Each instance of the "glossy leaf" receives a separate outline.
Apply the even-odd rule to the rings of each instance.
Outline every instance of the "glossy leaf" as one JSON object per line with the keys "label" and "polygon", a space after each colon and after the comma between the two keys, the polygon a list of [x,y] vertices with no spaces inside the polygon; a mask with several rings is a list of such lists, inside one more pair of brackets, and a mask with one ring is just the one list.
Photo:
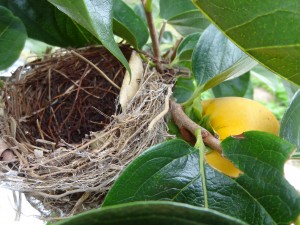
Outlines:
{"label": "glossy leaf", "polygon": [[185,37],[182,41],[178,47],[176,54],[176,57],[173,63],[175,63],[179,65],[186,65],[184,66],[191,69],[191,62],[192,54],[197,43],[200,37],[200,33],[194,33]]}
{"label": "glossy leaf", "polygon": [[198,32],[202,32],[209,26],[210,22],[209,20],[196,9],[197,10],[192,10],[184,12],[173,17],[168,20],[168,24],[172,25],[182,36],[186,36],[193,33]]}
{"label": "glossy leaf", "polygon": [[178,77],[176,81],[176,84],[174,89],[173,96],[176,100],[176,102],[181,103],[185,102],[186,101],[191,97],[195,90],[197,86],[197,84],[194,78],[194,77],[189,78],[183,77]]}
{"label": "glossy leaf", "polygon": [[185,204],[166,202],[138,202],[119,205],[92,210],[72,217],[54,224],[57,225],[103,225],[107,224],[112,225],[131,225],[136,224],[155,225],[159,224],[164,225],[170,225],[168,224],[178,225],[246,225],[244,222],[212,210],[210,210]]}
{"label": "glossy leaf", "polygon": [[232,76],[238,76],[243,74],[250,70],[256,63],[248,57],[225,36],[213,25],[210,25],[202,34],[197,44],[193,53],[192,60],[192,69],[196,79],[199,85],[206,85],[205,90],[217,85]]}
{"label": "glossy leaf", "polygon": [[24,46],[27,36],[25,27],[21,20],[17,17],[13,15],[11,11],[4,7],[0,7],[0,63],[0,70],[4,70],[15,62],[18,58]]}
{"label": "glossy leaf", "polygon": [[283,178],[283,168],[284,164],[292,153],[294,149],[293,145],[268,133],[251,131],[243,133],[243,135],[238,137],[229,137],[222,142],[223,154],[227,157],[245,173],[243,175],[237,178],[237,182],[242,186],[267,210],[269,214],[277,224],[291,224],[297,217],[300,213],[300,196],[294,188]]}
{"label": "glossy leaf", "polygon": [[160,0],[159,3],[160,11],[160,15],[163,19],[168,20],[176,16],[188,11],[197,9],[195,5],[193,4],[191,0],[175,0],[177,1],[171,0]]}
{"label": "glossy leaf", "polygon": [[203,16],[190,0],[178,0],[174,1],[170,0],[162,0],[158,3],[160,3],[160,16],[167,21],[167,23],[173,26],[182,36],[186,36],[193,33],[198,32],[202,32],[210,23],[204,15]]}
{"label": "glossy leaf", "polygon": [[295,0],[277,1],[273,1],[269,0],[263,1],[258,0],[250,1],[243,0],[239,1],[231,0],[227,1],[213,0],[193,0],[200,10],[209,17],[211,21],[217,25],[222,31],[242,49],[254,58],[274,72],[300,85],[300,69],[299,65],[300,51],[300,37],[299,33],[300,27],[300,6],[299,1]]}
{"label": "glossy leaf", "polygon": [[295,145],[297,148],[297,152],[300,152],[300,90],[298,90],[294,96],[286,112],[285,113],[281,122],[280,132],[280,136],[284,138]]}
{"label": "glossy leaf", "polygon": [[244,97],[248,89],[248,88],[250,81],[250,72],[247,72],[247,73],[239,77],[225,81],[218,85],[212,88],[213,93],[216,98],[221,97],[226,97],[233,96]]}
{"label": "glossy leaf", "polygon": [[42,41],[51,45],[63,47],[80,47],[85,46],[89,44],[93,44],[97,42],[96,38],[91,35],[88,31],[72,20],[68,16],[61,12],[55,7],[46,0],[25,0],[21,1],[17,0],[0,0],[0,5],[4,5],[8,8],[17,16],[21,19],[26,27],[27,33],[30,38]]}
{"label": "glossy leaf", "polygon": [[86,29],[96,37],[126,68],[129,72],[130,70],[127,60],[119,48],[114,39],[112,27],[113,0],[100,1],[84,0],[70,1],[72,0],[49,0],[49,2],[56,6],[60,10],[66,14]]}
{"label": "glossy leaf", "polygon": [[[179,140],[172,140],[153,147],[146,151],[130,164],[115,183],[107,195],[103,205],[106,206],[135,201],[156,200],[165,200],[185,203],[197,206],[203,206],[206,198],[208,202],[208,208],[212,209],[245,221],[251,224],[286,224],[294,220],[300,211],[300,199],[298,193],[282,176],[282,162],[285,161],[293,149],[291,145],[278,137],[260,132],[248,132],[249,136],[245,133],[246,138],[240,141],[247,141],[248,136],[252,138],[253,146],[247,145],[248,149],[243,157],[233,160],[244,169],[243,163],[247,163],[248,167],[245,170],[245,175],[241,176],[238,181],[232,179],[213,169],[209,165],[205,164],[204,171],[200,171],[200,157],[199,150],[190,146],[186,142]],[[223,146],[224,151],[231,156],[228,152],[232,151],[237,152],[241,147],[241,143],[234,139],[229,139]],[[254,178],[251,182],[252,186],[243,183],[244,179],[250,177]],[[257,160],[249,150],[261,152]],[[266,157],[265,164],[261,165],[260,161],[260,157]],[[246,171],[252,165],[252,171],[246,177]],[[203,176],[205,173],[206,185],[203,186]],[[279,195],[281,197],[275,200],[270,197]],[[269,206],[265,206],[266,200],[271,200]],[[270,189],[271,185],[276,185],[277,188]],[[280,206],[280,213],[277,211],[278,205]],[[260,183],[257,185],[252,184],[256,181]],[[257,168],[253,169],[254,165],[260,166]],[[281,208],[283,204],[287,208]],[[274,157],[270,154],[274,152]],[[236,158],[240,155],[236,153]]]}
{"label": "glossy leaf", "polygon": [[138,16],[135,13],[130,7],[121,0],[114,0],[113,5],[113,30],[115,34],[125,39],[126,40],[135,47],[140,48],[144,45],[145,45],[149,37],[149,33],[147,28],[143,20]]}

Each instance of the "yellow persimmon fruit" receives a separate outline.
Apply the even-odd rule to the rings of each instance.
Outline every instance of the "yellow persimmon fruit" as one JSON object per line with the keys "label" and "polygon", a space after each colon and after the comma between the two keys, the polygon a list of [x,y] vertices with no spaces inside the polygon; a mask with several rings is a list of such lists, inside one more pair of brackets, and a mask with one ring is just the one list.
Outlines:
{"label": "yellow persimmon fruit", "polygon": [[[238,135],[246,131],[255,130],[262,131],[278,135],[279,129],[279,123],[274,115],[266,107],[255,101],[249,99],[238,97],[222,97],[224,98],[219,98],[202,101],[203,113],[202,111],[203,116],[209,115],[210,123],[213,129],[218,136],[220,140],[223,140],[229,136],[234,135]],[[229,176],[236,177],[242,172],[236,168],[232,162],[222,156],[219,152],[213,150],[204,156],[209,165]]]}

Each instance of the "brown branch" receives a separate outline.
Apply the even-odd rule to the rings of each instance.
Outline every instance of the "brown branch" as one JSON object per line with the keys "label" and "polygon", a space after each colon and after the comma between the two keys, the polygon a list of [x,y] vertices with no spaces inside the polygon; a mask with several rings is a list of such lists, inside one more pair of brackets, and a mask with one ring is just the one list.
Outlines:
{"label": "brown branch", "polygon": [[222,149],[220,144],[220,140],[216,138],[208,131],[204,128],[200,126],[190,119],[184,112],[180,104],[179,104],[172,100],[170,100],[172,118],[181,131],[183,127],[195,136],[196,136],[196,131],[201,128],[202,141],[203,139],[204,144],[213,149],[221,153],[222,153]]}
{"label": "brown branch", "polygon": [[159,73],[163,73],[163,69],[161,63],[161,59],[159,45],[159,40],[156,29],[154,23],[153,19],[152,12],[146,9],[146,1],[148,0],[142,0],[142,2],[146,17],[149,29],[150,35],[152,41],[153,53],[155,59],[156,67],[156,68]]}

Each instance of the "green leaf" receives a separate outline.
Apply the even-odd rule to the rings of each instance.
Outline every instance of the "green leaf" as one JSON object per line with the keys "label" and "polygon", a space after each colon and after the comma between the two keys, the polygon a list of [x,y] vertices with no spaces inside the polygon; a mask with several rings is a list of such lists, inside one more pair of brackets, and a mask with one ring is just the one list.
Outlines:
{"label": "green leaf", "polygon": [[265,1],[256,0],[252,1],[241,0],[241,1],[230,0],[226,1],[214,0],[192,0],[198,6],[202,13],[207,15],[211,21],[217,25],[220,29],[244,51],[271,70],[295,83],[300,84],[300,69],[299,65],[300,51],[300,37],[299,33],[300,27],[300,6],[299,1],[295,0],[279,1],[273,1],[269,0]]}
{"label": "green leaf", "polygon": [[[243,163],[248,164],[247,171],[251,166],[253,171],[249,172],[249,176],[244,175],[237,180],[232,179],[213,169],[209,165],[205,164],[204,171],[200,171],[200,157],[199,150],[190,146],[185,142],[177,139],[160,144],[147,150],[129,165],[115,183],[107,195],[103,205],[106,206],[136,201],[155,200],[165,200],[185,203],[197,206],[204,206],[204,199],[207,199],[209,208],[245,221],[251,224],[286,224],[294,220],[300,212],[300,198],[296,191],[282,176],[282,162],[287,159],[292,150],[292,146],[287,142],[275,136],[259,132],[249,132],[249,138],[255,136],[253,146],[247,145],[248,149],[243,157],[233,160],[243,167]],[[233,139],[228,139],[223,146],[228,155],[231,148],[236,152],[241,148],[239,140]],[[265,157],[265,164],[261,164],[253,155],[250,150],[261,152],[258,158]],[[243,177],[251,177],[256,178],[251,181],[252,186],[243,183]],[[272,197],[277,195],[281,197],[274,200]],[[265,205],[266,200],[270,200],[269,205]],[[256,180],[261,183],[257,184],[253,184]],[[203,183],[203,174],[206,180]],[[276,211],[279,206],[280,212]],[[240,154],[235,154],[237,158]],[[270,185],[275,185],[271,189]],[[285,208],[280,207],[285,204]],[[241,141],[247,141],[246,138]],[[248,137],[246,133],[244,137]]]}
{"label": "green leaf", "polygon": [[4,70],[15,62],[18,58],[24,46],[27,36],[25,27],[21,20],[13,15],[11,11],[1,6],[0,7],[0,62],[0,70]]}
{"label": "green leaf", "polygon": [[145,24],[141,18],[135,14],[133,10],[126,4],[121,0],[114,0],[113,5],[113,30],[115,34],[123,38],[133,45],[133,46],[137,48],[141,48],[144,44],[145,45],[149,37],[149,33],[147,28]]}
{"label": "green leaf", "polygon": [[168,24],[172,25],[182,36],[186,36],[193,33],[197,32],[201,32],[201,33],[208,27],[210,23],[207,19],[203,14],[199,13],[199,10],[195,9],[197,10],[192,10],[184,12],[173,17],[168,20]]}
{"label": "green leaf", "polygon": [[72,217],[54,224],[57,225],[87,225],[85,224],[94,225],[103,225],[107,224],[114,225],[131,225],[136,224],[155,225],[159,224],[166,225],[172,224],[177,225],[246,225],[245,223],[239,220],[215,211],[189,205],[169,202],[152,202],[139,202],[119,205],[110,207],[106,207],[89,211]]}
{"label": "green leaf", "polygon": [[192,95],[197,86],[197,84],[193,76],[189,78],[183,77],[178,77],[176,81],[176,84],[174,89],[173,96],[176,100],[176,102],[181,103],[182,103],[188,100]]}
{"label": "green leaf", "polygon": [[238,76],[243,74],[250,70],[256,63],[248,57],[226,37],[214,26],[210,25],[202,34],[197,44],[193,53],[192,60],[192,69],[197,81],[199,85],[205,85],[204,91],[220,83],[226,79],[232,76]]}
{"label": "green leaf", "polygon": [[283,168],[284,164],[288,159],[294,149],[294,146],[288,142],[271,134],[257,131],[244,132],[243,135],[238,137],[229,137],[222,142],[223,154],[227,157],[240,169],[245,173],[237,178],[237,182],[241,185],[262,205],[277,224],[290,224],[300,215],[300,196],[295,189],[287,182],[283,176]]}
{"label": "green leaf", "polygon": [[200,33],[194,33],[185,37],[182,41],[178,47],[176,54],[176,57],[173,63],[175,63],[179,65],[190,65],[186,68],[191,68],[191,61],[193,51],[200,37]]}
{"label": "green leaf", "polygon": [[297,146],[297,152],[300,152],[300,101],[300,90],[298,90],[294,96],[289,106],[282,119],[281,123],[280,132],[280,136]]}
{"label": "green leaf", "polygon": [[182,36],[186,36],[193,33],[198,32],[202,32],[210,23],[204,15],[203,16],[190,0],[178,0],[174,1],[170,0],[162,0],[159,2],[160,6],[160,16],[164,19],[178,31]]}
{"label": "green leaf", "polygon": [[175,0],[177,1],[171,0],[160,0],[159,3],[160,11],[160,15],[163,19],[168,20],[172,18],[173,17],[188,11],[197,9],[191,0]]}
{"label": "green leaf", "polygon": [[49,0],[49,2],[56,6],[60,10],[66,14],[86,29],[96,37],[126,68],[129,72],[130,70],[129,65],[125,57],[114,40],[114,37],[112,27],[113,0],[102,1],[82,0],[73,1],[69,0]]}
{"label": "green leaf", "polygon": [[17,16],[21,19],[26,27],[27,33],[30,38],[42,41],[51,45],[63,47],[80,47],[85,46],[89,44],[94,44],[97,42],[96,38],[91,35],[88,31],[72,20],[66,15],[60,11],[46,0],[25,0],[21,1],[17,0],[0,0],[0,5],[5,5]]}
{"label": "green leaf", "polygon": [[220,97],[226,97],[233,96],[244,97],[248,89],[248,88],[250,81],[250,72],[247,72],[247,73],[239,77],[225,81],[218,85],[212,88],[214,96],[217,98]]}

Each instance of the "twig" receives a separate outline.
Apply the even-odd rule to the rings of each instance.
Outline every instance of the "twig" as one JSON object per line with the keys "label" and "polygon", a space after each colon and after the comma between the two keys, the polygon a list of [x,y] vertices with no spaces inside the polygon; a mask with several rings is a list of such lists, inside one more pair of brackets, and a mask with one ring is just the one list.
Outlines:
{"label": "twig", "polygon": [[169,102],[171,94],[172,94],[171,87],[169,87],[168,90],[167,94],[165,98],[165,106],[164,110],[157,115],[150,123],[148,127],[148,131],[151,131],[156,123],[168,113],[169,109]]}
{"label": "twig", "polygon": [[211,148],[221,153],[222,153],[222,149],[220,144],[220,140],[216,138],[208,131],[204,128],[200,126],[190,119],[184,112],[182,108],[179,104],[172,100],[170,100],[171,110],[172,117],[174,121],[179,128],[184,128],[186,129],[194,135],[196,135],[196,130],[201,129],[202,138],[204,143]]}
{"label": "twig", "polygon": [[160,45],[162,38],[165,31],[166,23],[167,23],[164,19],[163,24],[160,30],[159,34],[159,38],[158,41]]}
{"label": "twig", "polygon": [[90,193],[88,192],[84,192],[83,194],[77,202],[76,202],[75,206],[74,206],[69,214],[70,216],[75,214],[79,208],[83,203],[90,195]]}
{"label": "twig", "polygon": [[159,73],[162,73],[163,71],[161,64],[161,59],[159,45],[159,41],[156,29],[154,23],[152,13],[152,1],[150,0],[141,0],[143,5],[147,21],[150,33],[150,35],[152,42],[153,50],[153,54],[156,61],[156,68]]}
{"label": "twig", "polygon": [[72,50],[71,49],[71,53],[75,55],[83,60],[89,64],[97,70],[103,77],[115,87],[120,90],[120,87],[111,80],[102,70],[90,61],[83,56]]}

